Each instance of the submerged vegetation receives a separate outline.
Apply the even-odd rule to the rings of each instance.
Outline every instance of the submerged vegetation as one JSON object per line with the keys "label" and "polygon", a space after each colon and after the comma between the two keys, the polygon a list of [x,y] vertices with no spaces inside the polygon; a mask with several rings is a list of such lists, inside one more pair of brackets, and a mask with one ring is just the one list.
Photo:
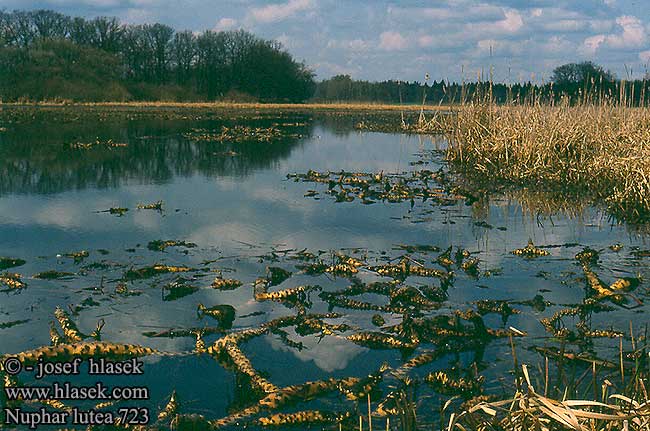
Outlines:
{"label": "submerged vegetation", "polygon": [[[256,183],[253,191],[275,205],[288,202],[263,187],[278,180],[293,200],[312,197],[301,204],[361,210],[366,224],[382,206],[406,214],[397,220],[448,227],[467,217],[466,229],[492,233],[497,242],[511,234],[516,242],[491,255],[479,244],[456,241],[452,230],[446,241],[427,236],[379,248],[325,248],[243,243],[245,252],[229,254],[213,248],[202,232],[184,239],[170,239],[173,229],[158,238],[128,239],[128,255],[78,244],[63,248],[55,263],[46,257],[32,258],[8,251],[0,261],[0,292],[10,300],[52,287],[70,306],[42,307],[28,317],[49,331],[50,346],[31,336],[10,351],[27,364],[42,358],[61,360],[74,356],[116,358],[155,356],[190,364],[183,371],[207,364],[231,377],[225,389],[206,385],[210,404],[201,405],[196,387],[174,387],[152,413],[154,429],[229,429],[295,426],[347,430],[369,429],[512,430],[646,430],[648,417],[647,390],[648,367],[647,336],[636,312],[645,312],[648,249],[629,246],[623,237],[606,244],[548,243],[549,239],[510,229],[509,223],[480,216],[492,191],[516,197],[536,214],[553,215],[559,210],[579,211],[576,196],[609,205],[610,211],[628,222],[643,222],[648,213],[646,152],[649,120],[644,110],[616,105],[545,106],[537,103],[501,106],[479,100],[418,121],[410,115],[404,123],[408,132],[446,133],[451,140],[434,155],[422,150],[412,162],[358,170],[321,167],[286,173],[284,159],[315,127],[342,116],[341,136],[362,122],[369,131],[376,120],[402,131],[399,114],[336,113],[316,119],[300,114],[271,121],[255,111],[243,126],[200,111],[151,110],[148,115],[178,122],[162,131],[149,126],[117,140],[118,132],[95,139],[70,133],[39,154],[44,159],[27,166],[5,148],[4,177],[34,178],[54,167],[68,175],[70,163],[101,163],[117,177],[136,177],[133,170],[154,172],[147,180],[169,179],[169,169],[182,175],[209,172],[210,196],[227,210],[226,201],[247,196],[243,187],[225,198],[213,187],[229,170],[207,168],[248,158],[250,166],[281,165],[282,172]],[[87,217],[120,226],[144,216],[161,223],[177,216],[183,229],[187,227],[177,195],[154,194],[89,207]],[[354,366],[312,375],[293,366],[347,349],[361,353]],[[146,300],[156,312],[154,325],[112,330],[127,309],[140,318]],[[3,113],[12,140],[37,109],[8,108]],[[100,107],[87,112],[61,108],[57,118],[109,118]],[[8,314],[0,323],[4,335],[27,327],[28,319]],[[43,399],[36,404],[67,410],[70,406]],[[131,120],[144,114],[129,109],[117,113]],[[5,387],[22,383],[0,372]],[[337,218],[330,228],[348,232],[356,226],[339,225]],[[156,308],[172,305],[171,320]],[[32,184],[27,182],[6,190],[9,195]],[[284,361],[286,353],[310,355]],[[79,189],[86,185],[79,176],[73,184]],[[114,147],[107,143],[127,141],[127,146]],[[218,395],[229,399],[214,408]],[[70,142],[95,142],[72,148]],[[70,189],[64,185],[46,193]]]}
{"label": "submerged vegetation", "polygon": [[[585,297],[581,303],[568,305],[553,304],[537,297],[529,301],[483,299],[457,308],[449,301],[449,294],[462,277],[453,271],[467,269],[467,262],[478,262],[468,250],[452,247],[401,245],[392,251],[342,250],[315,253],[305,249],[276,250],[257,258],[270,264],[261,276],[247,275],[249,283],[219,277],[209,286],[204,285],[218,268],[198,267],[192,280],[177,278],[177,273],[189,274],[191,268],[160,265],[128,271],[109,283],[128,284],[146,289],[145,279],[156,278],[153,287],[174,276],[173,282],[164,285],[164,301],[190,300],[195,306],[196,320],[204,326],[179,327],[141,334],[148,339],[183,338],[191,340],[192,350],[170,351],[141,344],[105,341],[103,318],[87,331],[74,320],[80,312],[99,303],[90,300],[68,311],[56,306],[50,328],[50,345],[0,356],[0,365],[11,355],[27,366],[40,360],[65,361],[75,357],[120,360],[137,357],[208,358],[239,377],[248,397],[222,417],[196,413],[175,389],[153,415],[149,429],[235,429],[246,427],[322,426],[326,429],[358,430],[373,427],[403,430],[427,429],[454,430],[586,430],[646,429],[648,418],[646,384],[649,371],[646,334],[600,328],[593,322],[595,314],[612,312],[625,304],[616,297],[631,294],[640,284],[640,279],[618,278],[607,287],[593,271],[605,253],[618,254],[622,248],[602,252],[569,244],[562,247],[577,249],[573,262],[584,270]],[[365,376],[332,377],[286,385],[275,383],[282,380],[250,354],[249,344],[262,337],[274,337],[287,350],[303,351],[313,337],[320,342],[351,343],[374,350],[398,351],[402,359],[383,364]],[[252,289],[255,301],[280,303],[285,312],[258,324],[241,326],[241,315],[232,304],[191,301],[192,297],[212,288],[240,291]],[[484,352],[497,342],[509,345],[515,382],[497,391],[487,377]],[[556,310],[551,317],[539,319],[542,327],[550,333],[548,338],[535,337],[508,324],[510,317],[540,309],[539,302]],[[420,414],[436,403],[419,404],[431,396],[440,402],[440,424],[421,423]],[[14,407],[27,403],[68,412],[73,406],[69,400],[10,401]],[[553,259],[552,253],[531,244],[512,251],[511,260],[520,256]],[[544,361],[537,370],[520,364],[518,356],[522,343]],[[616,349],[615,355],[602,357],[593,350],[594,340],[609,341]],[[1,371],[3,388],[20,385],[22,381]],[[110,300],[113,294],[95,289],[92,297],[101,301]],[[0,331],[29,322],[23,320],[0,324]],[[319,284],[295,286],[296,278],[310,279]],[[162,243],[186,244],[182,241],[158,241]],[[523,260],[525,265],[535,265],[535,260]],[[114,429],[129,429],[116,422]]]}

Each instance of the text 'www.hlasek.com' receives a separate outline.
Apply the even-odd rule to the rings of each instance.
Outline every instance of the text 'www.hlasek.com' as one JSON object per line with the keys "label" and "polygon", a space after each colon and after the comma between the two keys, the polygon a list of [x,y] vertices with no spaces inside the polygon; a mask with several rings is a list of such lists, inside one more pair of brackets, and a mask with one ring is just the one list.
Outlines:
{"label": "text 'www.hlasek.com'", "polygon": [[[99,381],[91,385],[75,385],[67,381],[57,381],[44,385],[42,379],[52,376],[58,378],[82,375],[82,370],[90,376],[136,376],[144,374],[143,362],[134,359],[117,362],[91,358],[86,361],[79,358],[66,362],[51,362],[40,359],[35,365],[24,366],[18,358],[10,357],[2,365],[5,375],[4,390],[2,395],[4,399],[3,416],[3,425],[11,427],[28,427],[32,429],[48,425],[69,425],[73,426],[104,425],[149,425],[150,417],[148,408],[133,406],[133,402],[143,402],[150,399],[149,388],[141,386],[109,386]],[[19,382],[18,377],[21,374],[33,375],[37,382],[32,385],[26,385]],[[74,402],[81,403],[94,404],[90,407],[75,407]]]}

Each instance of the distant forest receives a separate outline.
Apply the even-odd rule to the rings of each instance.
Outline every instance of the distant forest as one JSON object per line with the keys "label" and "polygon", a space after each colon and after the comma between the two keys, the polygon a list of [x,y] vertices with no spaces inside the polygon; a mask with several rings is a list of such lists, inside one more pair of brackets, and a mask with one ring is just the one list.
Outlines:
{"label": "distant forest", "polygon": [[650,95],[650,79],[626,81],[617,79],[614,74],[591,62],[563,64],[555,69],[548,83],[540,85],[531,82],[510,84],[500,83],[492,83],[488,80],[460,83],[444,81],[437,81],[421,83],[390,80],[381,82],[373,82],[354,80],[349,75],[339,75],[318,83],[313,99],[319,101],[359,101],[389,103],[420,104],[450,104],[489,99],[497,103],[558,103],[564,99],[571,104],[582,103],[623,103],[629,106],[647,106]]}
{"label": "distant forest", "polygon": [[122,25],[117,18],[100,17],[90,20],[68,16],[49,10],[0,12],[0,96],[5,100],[48,100],[65,99],[77,101],[170,100],[213,100],[230,98],[244,100],[301,102],[312,96],[315,88],[314,75],[304,64],[298,62],[276,42],[264,40],[242,30],[224,32],[206,31],[198,35],[190,31],[178,32],[164,24]]}
{"label": "distant forest", "polygon": [[297,61],[277,42],[262,39],[246,31],[205,32],[177,31],[164,24],[124,25],[115,17],[99,17],[89,20],[78,17],[71,17],[49,10],[0,12],[0,101],[128,101],[137,100],[158,101],[213,101],[218,100],[276,102],[358,102],[420,104],[448,104],[488,97],[498,103],[532,101],[557,102],[564,98],[572,103],[613,101],[646,106],[650,85],[649,80],[628,81],[617,79],[613,74],[590,62],[566,64],[556,68],[549,82],[542,85],[530,82],[513,84],[481,82],[453,83],[445,81],[421,82],[390,81],[374,82],[355,80],[347,75],[341,75],[316,83],[313,72],[303,63]]}

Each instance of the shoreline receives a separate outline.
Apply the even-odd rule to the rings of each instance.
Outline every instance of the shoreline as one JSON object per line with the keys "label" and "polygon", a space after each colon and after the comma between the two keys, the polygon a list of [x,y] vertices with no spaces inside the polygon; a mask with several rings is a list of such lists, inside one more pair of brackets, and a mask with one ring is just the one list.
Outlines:
{"label": "shoreline", "polygon": [[4,107],[114,107],[137,108],[178,108],[217,109],[259,109],[270,110],[274,109],[283,110],[327,110],[374,111],[399,111],[418,112],[423,109],[430,112],[435,111],[444,111],[452,109],[452,105],[411,105],[356,103],[310,103],[304,104],[282,103],[251,103],[229,102],[82,102],[64,103],[50,102],[14,103],[0,102],[0,109]]}

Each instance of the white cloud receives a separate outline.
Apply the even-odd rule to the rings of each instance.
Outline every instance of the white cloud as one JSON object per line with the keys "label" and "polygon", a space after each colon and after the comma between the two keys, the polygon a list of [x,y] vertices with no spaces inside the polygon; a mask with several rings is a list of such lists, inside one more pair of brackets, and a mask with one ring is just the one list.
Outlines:
{"label": "white cloud", "polygon": [[330,40],[327,44],[327,48],[334,49],[341,49],[355,53],[366,52],[371,48],[371,42],[361,39],[354,39],[352,40]]}
{"label": "white cloud", "polygon": [[380,36],[380,40],[379,47],[384,50],[389,51],[397,51],[404,50],[408,48],[408,40],[398,32],[394,31],[385,31]]}
{"label": "white cloud", "polygon": [[645,30],[641,21],[637,18],[633,16],[622,16],[616,19],[616,23],[622,28],[622,34],[613,35],[607,36],[607,43],[614,48],[622,48],[622,49],[642,46],[646,40]]}
{"label": "white cloud", "polygon": [[451,22],[459,22],[482,21],[497,20],[503,17],[503,9],[497,6],[484,3],[474,4],[469,5],[465,4],[455,4],[451,1],[447,6],[427,7],[420,8],[416,7],[388,7],[388,13],[391,18],[407,21],[426,21],[437,26],[442,23]]}
{"label": "white cloud", "polygon": [[590,20],[589,22],[589,26],[591,30],[597,33],[608,32],[613,28],[614,24],[614,20],[608,19],[610,20]]}
{"label": "white cloud", "polygon": [[238,23],[236,19],[224,17],[219,20],[214,28],[215,31],[224,31],[231,30],[235,28],[236,28],[237,24]]}
{"label": "white cloud", "polygon": [[283,20],[293,16],[299,12],[302,12],[311,9],[315,6],[313,0],[290,0],[286,3],[272,4],[264,7],[251,9],[251,15],[255,21],[266,23],[270,23]]}
{"label": "white cloud", "polygon": [[355,39],[350,41],[349,40],[348,46],[351,51],[364,51],[368,50],[369,46],[369,42],[359,39]]}
{"label": "white cloud", "polygon": [[543,28],[548,31],[557,32],[573,32],[580,31],[584,30],[587,25],[586,21],[571,19],[566,19],[564,20],[550,21],[543,24]]}
{"label": "white cloud", "polygon": [[300,360],[304,362],[309,362],[313,361],[316,366],[322,370],[331,373],[335,371],[345,369],[352,360],[367,349],[356,345],[342,338],[328,337],[321,340],[316,337],[313,336],[309,337],[296,337],[296,339],[303,343],[305,348],[299,351],[293,348],[289,348],[276,337],[270,338],[271,347],[275,350],[288,351],[292,353]]}
{"label": "white cloud", "polygon": [[123,15],[123,21],[130,24],[135,24],[152,23],[156,21],[155,14],[151,10],[143,8],[128,8]]}
{"label": "white cloud", "polygon": [[67,6],[71,5],[75,6],[80,5],[86,5],[98,7],[102,8],[117,7],[124,3],[120,0],[52,0],[48,3],[55,5]]}
{"label": "white cloud", "polygon": [[595,54],[596,51],[603,46],[620,50],[628,50],[643,47],[647,40],[646,31],[641,21],[637,17],[625,15],[617,18],[616,23],[622,32],[615,34],[600,34],[586,38],[583,44],[584,51],[588,53]]}
{"label": "white cloud", "polygon": [[417,43],[420,48],[427,48],[440,51],[452,49],[459,49],[463,47],[466,41],[461,35],[453,35],[449,34],[441,35],[432,35],[426,34],[418,37],[417,39]]}
{"label": "white cloud", "polygon": [[582,51],[587,54],[594,55],[600,46],[605,40],[606,36],[601,34],[601,35],[592,36],[585,39],[583,43]]}
{"label": "white cloud", "polygon": [[423,35],[418,38],[418,45],[421,47],[433,47],[437,39],[432,36],[428,35]]}
{"label": "white cloud", "polygon": [[275,40],[281,44],[284,48],[286,48],[290,47],[291,43],[291,40],[289,36],[285,33],[275,38]]}
{"label": "white cloud", "polygon": [[639,59],[645,64],[646,64],[650,63],[650,50],[646,51],[644,51],[639,53]]}
{"label": "white cloud", "polygon": [[486,39],[477,41],[477,46],[476,57],[485,56],[491,53],[493,56],[508,57],[521,55],[523,52],[527,41],[510,41],[490,39]]}
{"label": "white cloud", "polygon": [[517,33],[524,25],[524,21],[520,13],[513,9],[503,10],[503,19],[496,21],[485,21],[477,23],[472,23],[466,24],[467,31],[477,34],[484,35],[508,35]]}
{"label": "white cloud", "polygon": [[522,28],[523,24],[523,20],[521,15],[517,11],[513,10],[505,11],[505,18],[495,24],[495,27],[507,33],[513,33],[517,31]]}
{"label": "white cloud", "polygon": [[322,74],[322,76],[328,77],[336,75],[343,75],[358,76],[362,70],[360,66],[356,65],[344,64],[346,65],[325,61],[314,64],[314,68]]}
{"label": "white cloud", "polygon": [[548,40],[540,44],[540,48],[547,54],[560,55],[564,53],[571,52],[575,51],[575,45],[562,36],[551,36]]}
{"label": "white cloud", "polygon": [[283,49],[293,52],[300,49],[305,47],[305,46],[310,43],[303,38],[297,37],[283,33],[274,39],[281,44]]}

